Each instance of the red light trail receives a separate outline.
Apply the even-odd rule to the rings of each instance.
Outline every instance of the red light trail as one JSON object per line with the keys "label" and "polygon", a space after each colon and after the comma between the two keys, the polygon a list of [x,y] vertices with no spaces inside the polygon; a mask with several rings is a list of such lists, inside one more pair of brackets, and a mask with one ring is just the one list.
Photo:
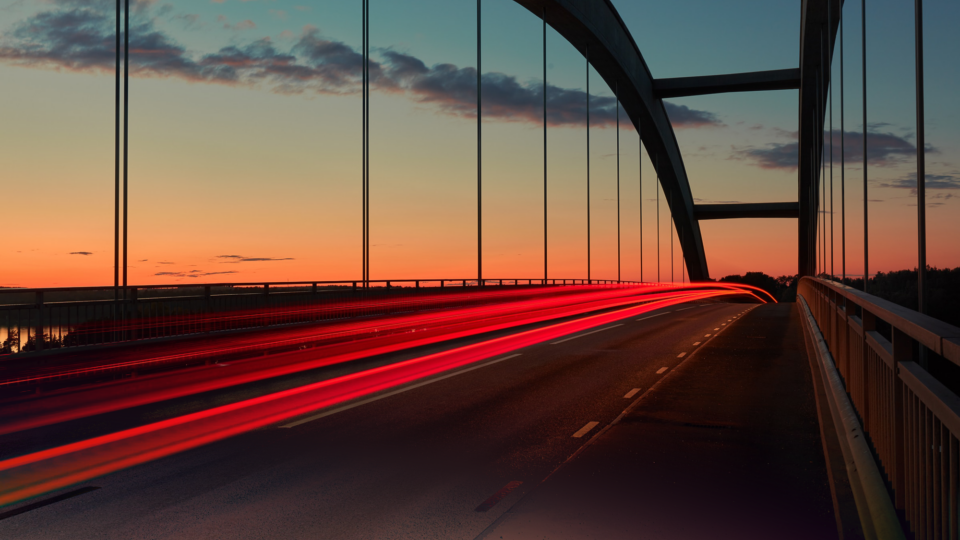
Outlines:
{"label": "red light trail", "polygon": [[235,376],[180,384],[156,392],[119,395],[64,409],[62,400],[54,406],[59,412],[50,410],[3,425],[4,434],[99,413],[267,378],[360,358],[507,328],[608,309],[612,310],[447,350],[170,419],[1,461],[0,471],[0,507],[122,469],[351,400],[393,388],[533,345],[675,304],[718,297],[749,295],[760,301],[766,301],[742,286],[710,283],[681,286],[656,287],[657,293],[639,294],[636,289],[610,289],[588,292],[592,298],[540,298],[510,306],[487,306],[457,310],[458,314],[420,314],[405,318],[404,324],[447,324],[447,331],[421,338],[412,332],[392,336],[402,338],[386,344],[376,344],[367,339],[354,342],[337,354],[325,355],[324,347],[301,352],[313,356],[311,360],[249,371]]}

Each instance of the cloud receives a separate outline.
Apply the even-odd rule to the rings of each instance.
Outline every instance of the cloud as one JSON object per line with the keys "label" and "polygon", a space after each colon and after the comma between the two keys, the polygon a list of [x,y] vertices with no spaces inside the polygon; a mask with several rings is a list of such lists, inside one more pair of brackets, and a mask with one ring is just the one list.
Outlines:
{"label": "cloud", "polygon": [[[926,174],[925,179],[925,188],[929,190],[949,190],[960,189],[960,175],[954,174]],[[909,189],[913,195],[917,193],[917,178],[916,174],[907,174],[897,179],[877,182],[878,187],[901,189]],[[935,197],[946,199],[952,198],[954,194],[946,194],[946,197]]]}
{"label": "cloud", "polygon": [[219,255],[215,258],[222,259],[227,259],[227,261],[222,261],[229,263],[252,262],[279,261],[291,261],[296,259],[290,258],[255,257],[251,257],[236,255]]}
{"label": "cloud", "polygon": [[70,255],[76,255],[89,256],[94,254],[91,252],[83,251],[79,251],[77,252],[70,252]]}
{"label": "cloud", "polygon": [[679,105],[664,101],[663,103],[668,116],[673,126],[678,128],[693,127],[718,127],[723,125],[714,113],[692,109],[684,105]]}
{"label": "cloud", "polygon": [[203,272],[198,270],[193,270],[189,272],[176,271],[158,272],[153,275],[156,276],[164,276],[182,278],[197,278],[207,276],[239,273],[235,271]]}
{"label": "cloud", "polygon": [[[362,55],[345,43],[324,38],[316,27],[305,26],[288,51],[279,51],[269,37],[223,48],[214,53],[195,55],[156,28],[148,11],[154,0],[141,0],[134,14],[131,29],[131,74],[135,77],[178,78],[189,82],[251,87],[264,86],[276,93],[355,94],[361,90]],[[115,58],[113,17],[110,12],[98,10],[90,0],[60,0],[52,10],[41,12],[15,25],[12,31],[0,37],[0,63],[36,68],[113,73]],[[476,68],[443,63],[430,66],[411,55],[387,49],[379,51],[380,60],[370,59],[371,86],[376,91],[405,94],[416,102],[436,107],[441,114],[470,118],[476,118]],[[484,73],[482,77],[483,112],[484,118],[538,124],[543,121],[543,85],[536,81],[524,83],[504,73]],[[548,124],[555,127],[586,125],[586,92],[549,85],[547,89]],[[722,126],[715,114],[664,101],[668,116],[676,128]],[[613,127],[616,123],[617,105],[614,97],[593,95],[590,99],[590,120],[593,127]],[[254,29],[256,24],[248,20],[232,25],[222,16],[217,20],[232,29]],[[192,14],[172,17],[196,25],[200,20]],[[625,130],[631,123],[622,119]]]}
{"label": "cloud", "polygon": [[[917,148],[905,138],[891,133],[868,132],[867,139],[868,163],[875,166],[890,166],[901,163],[916,154]],[[734,152],[733,158],[752,161],[758,166],[765,169],[796,169],[797,165],[799,143],[795,141],[784,143],[771,143],[763,147],[736,148]],[[844,134],[844,153],[847,164],[861,163],[863,159],[863,133],[847,131]],[[842,133],[838,130],[833,130],[834,143],[832,150],[834,164],[839,164],[842,156],[839,140]],[[826,159],[830,160],[829,131],[825,135],[825,147]],[[928,147],[927,152],[937,152],[934,148]]]}

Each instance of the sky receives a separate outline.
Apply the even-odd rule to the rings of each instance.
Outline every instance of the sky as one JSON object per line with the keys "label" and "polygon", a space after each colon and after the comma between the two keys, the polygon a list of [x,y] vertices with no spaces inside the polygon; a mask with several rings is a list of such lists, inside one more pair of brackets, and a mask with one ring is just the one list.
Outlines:
{"label": "sky", "polygon": [[[359,0],[133,0],[132,5],[129,99],[129,280],[130,284],[351,280],[361,274],[361,4]],[[482,68],[483,274],[490,278],[541,278],[546,241],[550,278],[586,278],[589,209],[590,276],[595,279],[680,280],[684,266],[651,162],[609,88],[568,42],[547,28],[547,233],[544,239],[543,35],[541,21],[511,0],[483,0]],[[0,0],[0,141],[6,230],[12,233],[0,258],[0,286],[91,286],[112,284],[114,228],[114,3],[102,0]],[[372,279],[467,278],[477,275],[476,1],[472,0],[371,0],[371,75],[370,134],[371,275]],[[913,268],[916,263],[916,139],[912,1],[878,0],[867,6],[867,43],[870,272]],[[796,201],[797,91],[777,91],[678,98],[666,101],[696,202]],[[800,2],[682,0],[667,2],[614,0],[655,78],[790,68],[799,65]],[[960,7],[954,2],[928,0],[925,5],[928,262],[936,266],[960,267],[960,245],[950,232],[960,230],[960,107],[954,98],[960,77],[955,57]],[[843,125],[841,129],[839,52],[834,58],[833,121],[833,210],[823,211],[837,275],[841,270],[841,218],[846,218],[846,272],[863,272],[863,152],[859,2],[845,6]],[[796,220],[709,220],[700,224],[711,277],[757,270],[776,275],[796,273]],[[590,88],[589,207],[585,108],[588,71]],[[841,212],[841,177],[846,187],[846,212]]]}

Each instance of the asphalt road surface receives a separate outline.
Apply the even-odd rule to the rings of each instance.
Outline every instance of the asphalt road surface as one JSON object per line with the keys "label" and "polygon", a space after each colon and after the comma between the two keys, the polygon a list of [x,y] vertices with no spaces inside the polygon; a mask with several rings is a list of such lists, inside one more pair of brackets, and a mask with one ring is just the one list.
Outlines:
{"label": "asphalt road surface", "polygon": [[[762,322],[764,306],[716,303],[673,306],[548,343],[543,343],[407,386],[401,393],[394,390],[324,416],[308,415],[132,468],[65,490],[73,496],[51,503],[54,493],[20,514],[15,507],[0,515],[0,539],[164,538],[187,539],[404,538],[475,539],[505,525],[505,513],[528,497],[532,501],[570,470],[597,445],[584,446],[629,408],[643,407],[648,391],[688,359],[694,362],[723,338],[727,330]],[[817,505],[830,496],[815,464],[810,467]],[[671,538],[663,529],[637,530],[635,538]],[[711,403],[688,393],[679,397],[708,412]],[[591,485],[600,494],[605,489],[602,481]],[[695,518],[698,511],[695,504],[686,510]]]}

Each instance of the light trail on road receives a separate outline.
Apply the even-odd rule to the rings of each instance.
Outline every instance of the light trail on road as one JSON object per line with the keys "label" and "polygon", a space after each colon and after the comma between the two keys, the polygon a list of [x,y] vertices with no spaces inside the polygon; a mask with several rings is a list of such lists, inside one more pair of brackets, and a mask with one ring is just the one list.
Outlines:
{"label": "light trail on road", "polygon": [[[696,286],[659,288],[659,293],[631,297],[616,289],[601,292],[602,299],[566,307],[554,305],[545,312],[527,313],[525,319],[516,314],[507,322],[500,320],[436,337],[433,342],[449,340],[457,337],[608,309],[614,310],[511,334],[452,349],[165,420],[5,460],[0,463],[0,506],[5,506],[132,466],[329,407],[398,387],[530,346],[680,303],[712,298],[749,295],[763,302],[755,293],[736,287],[710,287]],[[412,339],[378,348],[368,348],[270,369],[258,370],[230,380],[229,384],[238,384],[376,354],[381,354],[423,344],[422,340]],[[85,410],[83,414],[96,414],[114,407],[127,407],[137,403],[136,399],[129,398],[115,403],[106,402]],[[212,380],[180,391],[201,392],[218,386]],[[64,420],[53,415],[42,421],[49,423]],[[169,399],[174,393],[165,395],[157,394],[150,399]],[[536,301],[550,305],[549,298]]]}

